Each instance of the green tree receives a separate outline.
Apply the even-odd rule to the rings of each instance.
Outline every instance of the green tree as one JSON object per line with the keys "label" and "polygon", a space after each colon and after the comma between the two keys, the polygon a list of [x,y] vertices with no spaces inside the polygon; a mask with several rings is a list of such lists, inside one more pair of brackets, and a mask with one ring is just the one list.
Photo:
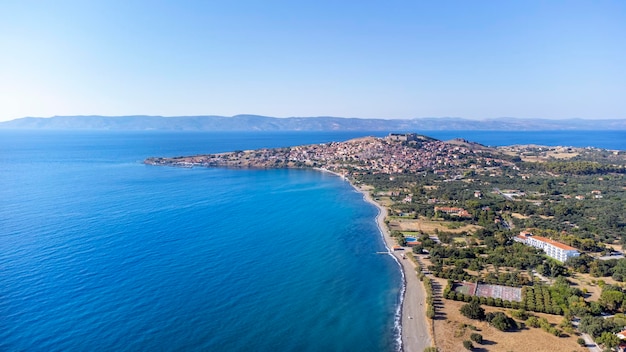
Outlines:
{"label": "green tree", "polygon": [[490,322],[491,325],[502,331],[513,330],[511,329],[517,328],[517,323],[513,319],[509,317],[505,314],[501,312],[496,312],[494,313],[488,313],[486,316],[486,320]]}
{"label": "green tree", "polygon": [[479,302],[474,300],[469,303],[464,305],[460,308],[460,313],[465,316],[471,319],[483,320],[485,317],[485,310],[481,307]]}
{"label": "green tree", "polygon": [[611,349],[618,346],[620,342],[620,339],[614,334],[610,332],[603,332],[600,337],[596,339],[596,342],[604,345],[606,349]]}
{"label": "green tree", "polygon": [[607,289],[602,292],[600,297],[599,302],[602,306],[608,310],[613,312],[618,310],[621,306],[625,298],[624,294],[620,291],[611,289]]}
{"label": "green tree", "polygon": [[539,319],[537,317],[531,316],[526,321],[526,325],[536,328],[540,327]]}
{"label": "green tree", "polygon": [[475,342],[481,344],[482,344],[483,340],[483,336],[480,334],[476,333],[472,333],[470,336],[470,339]]}

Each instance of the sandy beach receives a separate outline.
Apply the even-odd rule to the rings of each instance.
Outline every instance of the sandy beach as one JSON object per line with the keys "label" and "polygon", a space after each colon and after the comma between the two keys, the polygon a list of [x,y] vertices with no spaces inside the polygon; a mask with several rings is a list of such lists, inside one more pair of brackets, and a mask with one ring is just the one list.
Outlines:
{"label": "sandy beach", "polygon": [[[362,189],[351,183],[350,183],[355,190],[363,194],[365,200],[378,208],[379,212],[376,219],[377,224],[388,249],[400,264],[405,283],[405,290],[401,313],[401,321],[402,331],[401,335],[402,343],[402,351],[407,352],[423,352],[426,347],[433,346],[433,337],[431,334],[432,330],[426,314],[426,293],[423,284],[419,281],[416,271],[416,266],[411,260],[403,258],[403,251],[393,251],[392,247],[396,245],[395,239],[392,238],[385,222],[389,210],[374,200],[368,190]],[[326,172],[341,177],[345,179],[343,175],[323,168],[316,168],[317,171]]]}
{"label": "sandy beach", "polygon": [[385,242],[391,253],[397,259],[401,266],[404,273],[405,288],[404,298],[402,308],[402,345],[403,351],[410,352],[422,352],[427,347],[432,346],[432,338],[430,334],[431,330],[426,313],[426,293],[422,283],[418,279],[415,269],[415,265],[410,259],[403,259],[402,254],[403,251],[392,251],[393,246],[396,245],[395,240],[391,237],[387,227],[384,221],[387,215],[387,208],[382,206],[373,200],[369,192],[355,187],[359,191],[364,194],[365,199],[369,202],[373,204],[380,210],[376,220]]}

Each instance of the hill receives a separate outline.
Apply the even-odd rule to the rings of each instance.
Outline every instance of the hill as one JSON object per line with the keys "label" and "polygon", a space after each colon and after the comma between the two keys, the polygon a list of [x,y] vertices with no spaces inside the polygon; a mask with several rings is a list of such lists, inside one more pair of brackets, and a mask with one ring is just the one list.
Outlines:
{"label": "hill", "polygon": [[503,118],[476,120],[446,117],[438,118],[390,119],[326,117],[297,117],[279,118],[255,115],[237,115],[232,117],[218,116],[178,116],[172,117],[136,115],[132,116],[56,116],[48,118],[27,117],[4,122],[0,122],[0,129],[74,130],[97,130],[130,131],[156,130],[161,131],[396,131],[419,130],[423,131],[446,130],[513,130],[518,131],[553,130],[626,130],[626,119],[589,120],[579,119],[556,120],[538,119]]}

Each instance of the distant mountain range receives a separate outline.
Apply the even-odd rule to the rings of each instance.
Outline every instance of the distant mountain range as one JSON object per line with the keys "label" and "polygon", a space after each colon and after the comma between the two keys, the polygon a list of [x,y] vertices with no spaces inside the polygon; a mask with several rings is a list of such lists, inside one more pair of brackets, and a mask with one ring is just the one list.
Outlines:
{"label": "distant mountain range", "polygon": [[446,117],[436,118],[390,119],[323,117],[297,117],[281,118],[253,115],[238,115],[233,117],[217,116],[179,116],[173,117],[151,116],[58,116],[47,118],[26,117],[0,123],[0,129],[74,130],[146,131],[150,130],[161,131],[404,131],[465,130],[517,130],[521,131],[550,130],[626,130],[626,119],[613,119],[597,120],[575,119],[558,120],[513,118],[508,117],[478,120]]}

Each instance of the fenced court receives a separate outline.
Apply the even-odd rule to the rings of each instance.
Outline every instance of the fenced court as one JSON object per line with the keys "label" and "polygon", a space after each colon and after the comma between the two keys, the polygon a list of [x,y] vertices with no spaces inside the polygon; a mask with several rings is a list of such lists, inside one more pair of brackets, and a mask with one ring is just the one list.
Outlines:
{"label": "fenced court", "polygon": [[459,283],[454,284],[454,291],[457,292],[467,295],[474,296],[476,291],[476,286],[478,286],[474,283],[468,282],[463,282]]}
{"label": "fenced court", "polygon": [[491,297],[495,299],[499,298],[503,300],[522,302],[522,289],[520,288],[487,284],[479,284],[467,282],[454,284],[454,291],[457,292],[472,296],[487,297]]}
{"label": "fenced court", "polygon": [[499,298],[504,300],[521,302],[522,300],[521,288],[510,287],[506,286],[495,285],[485,284],[478,284],[476,291],[476,296],[483,297],[488,297]]}

